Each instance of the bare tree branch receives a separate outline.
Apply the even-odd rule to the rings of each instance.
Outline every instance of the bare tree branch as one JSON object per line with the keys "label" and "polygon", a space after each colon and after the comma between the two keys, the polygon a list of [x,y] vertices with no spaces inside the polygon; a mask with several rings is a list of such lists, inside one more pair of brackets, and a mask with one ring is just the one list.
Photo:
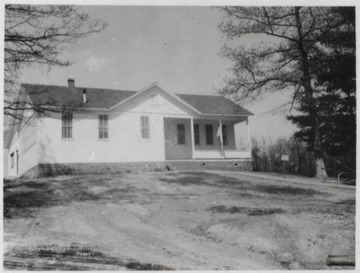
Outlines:
{"label": "bare tree branch", "polygon": [[4,38],[5,46],[4,53],[5,79],[4,98],[5,96],[4,112],[5,116],[16,117],[20,111],[27,110],[32,110],[43,114],[46,111],[55,111],[50,107],[52,102],[47,105],[32,105],[27,101],[18,101],[22,98],[17,96],[19,88],[17,80],[21,74],[21,70],[26,66],[30,66],[34,64],[46,65],[49,69],[53,66],[68,66],[72,63],[60,57],[64,45],[75,42],[78,38],[83,38],[102,31],[107,27],[107,23],[101,20],[95,19],[91,19],[87,14],[80,12],[79,8],[73,6],[57,5],[46,6],[9,4],[5,6],[5,34]]}

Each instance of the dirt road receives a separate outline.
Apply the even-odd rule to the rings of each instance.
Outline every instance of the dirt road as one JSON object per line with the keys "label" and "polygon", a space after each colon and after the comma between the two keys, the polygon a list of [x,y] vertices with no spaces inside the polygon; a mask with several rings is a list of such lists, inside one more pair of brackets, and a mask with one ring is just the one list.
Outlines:
{"label": "dirt road", "polygon": [[[355,241],[355,191],[351,189],[341,189],[275,182],[237,175],[191,172],[176,173],[157,173],[45,178],[34,180],[11,181],[5,185],[5,209],[4,230],[5,236],[4,269],[114,270],[131,269],[223,270],[262,269],[327,269],[326,261],[329,254],[334,251],[353,252]],[[338,241],[343,244],[340,250]]]}

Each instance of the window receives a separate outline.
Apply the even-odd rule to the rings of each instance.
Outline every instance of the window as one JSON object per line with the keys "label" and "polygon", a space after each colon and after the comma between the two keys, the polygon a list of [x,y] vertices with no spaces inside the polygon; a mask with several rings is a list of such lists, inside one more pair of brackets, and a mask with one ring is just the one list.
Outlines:
{"label": "window", "polygon": [[11,153],[10,157],[11,161],[11,168],[15,167],[14,166],[14,153],[15,152]]}
{"label": "window", "polygon": [[222,129],[223,141],[223,145],[227,146],[228,144],[227,129],[226,125],[222,125]]}
{"label": "window", "polygon": [[181,123],[179,124],[177,124],[177,134],[178,144],[186,144],[185,141],[185,125]]}
{"label": "window", "polygon": [[65,139],[72,139],[72,126],[73,114],[68,112],[69,113],[63,113],[62,116],[62,138]]}
{"label": "window", "polygon": [[21,138],[21,144],[22,142],[21,152],[24,153],[29,149],[35,144],[36,144],[36,134],[37,120],[35,116],[34,116],[22,127],[20,136]]}
{"label": "window", "polygon": [[149,121],[149,117],[147,116],[141,116],[141,128],[140,132],[141,134],[141,138],[144,140],[149,140],[150,138],[150,132]]}
{"label": "window", "polygon": [[207,145],[211,145],[215,144],[213,142],[213,126],[210,124],[206,124],[205,127],[206,139],[206,143]]}
{"label": "window", "polygon": [[108,139],[108,115],[99,115],[99,139]]}
{"label": "window", "polygon": [[200,145],[200,135],[199,128],[199,124],[194,124],[194,139],[195,145]]}

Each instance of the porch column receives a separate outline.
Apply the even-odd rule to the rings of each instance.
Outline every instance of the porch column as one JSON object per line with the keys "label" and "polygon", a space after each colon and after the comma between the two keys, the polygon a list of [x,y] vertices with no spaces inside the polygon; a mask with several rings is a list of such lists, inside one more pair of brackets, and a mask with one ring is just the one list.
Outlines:
{"label": "porch column", "polygon": [[193,118],[191,118],[190,121],[190,125],[191,129],[190,127],[191,131],[190,129],[191,135],[191,142],[192,146],[191,144],[192,150],[192,159],[195,159],[195,150],[194,135],[194,127]]}
{"label": "porch column", "polygon": [[252,148],[251,141],[250,129],[249,122],[249,117],[247,117],[246,120],[247,133],[248,139],[249,156],[250,158],[251,156],[251,152]]}
{"label": "porch column", "polygon": [[225,157],[224,149],[223,140],[223,136],[222,125],[222,121],[220,118],[219,123],[219,128],[218,128],[220,135],[220,141],[221,151],[221,155],[224,159]]}

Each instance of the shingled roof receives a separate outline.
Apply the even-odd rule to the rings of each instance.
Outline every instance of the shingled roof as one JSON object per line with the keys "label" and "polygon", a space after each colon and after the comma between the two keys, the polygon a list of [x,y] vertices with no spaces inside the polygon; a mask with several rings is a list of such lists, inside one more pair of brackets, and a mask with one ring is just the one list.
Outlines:
{"label": "shingled roof", "polygon": [[[29,96],[32,102],[37,105],[51,105],[62,106],[71,104],[72,105],[81,105],[82,108],[108,109],[118,104],[136,94],[138,91],[118,90],[95,88],[74,87],[70,88],[66,86],[41,85],[33,84],[21,84],[25,91]],[[252,113],[231,101],[221,96],[198,95],[180,94],[176,94],[179,98],[203,114],[243,115],[246,116],[253,115]],[[87,103],[82,105],[82,96],[84,88],[86,89]]]}
{"label": "shingled roof", "polygon": [[[71,88],[64,86],[54,86],[42,85],[26,84],[22,84],[22,86],[25,90],[29,96],[32,102],[36,105],[50,105],[63,106],[71,104],[80,105],[84,108],[92,108],[107,109],[112,106],[130,97],[136,93],[136,91],[116,90],[93,88],[85,88],[79,87]],[[86,89],[87,97],[87,104],[82,104],[82,95],[84,89]]]}
{"label": "shingled roof", "polygon": [[254,114],[249,111],[229,100],[225,98],[220,96],[199,95],[179,94],[175,94],[183,100],[199,111],[204,114],[213,114],[236,115],[243,115],[248,116]]}

